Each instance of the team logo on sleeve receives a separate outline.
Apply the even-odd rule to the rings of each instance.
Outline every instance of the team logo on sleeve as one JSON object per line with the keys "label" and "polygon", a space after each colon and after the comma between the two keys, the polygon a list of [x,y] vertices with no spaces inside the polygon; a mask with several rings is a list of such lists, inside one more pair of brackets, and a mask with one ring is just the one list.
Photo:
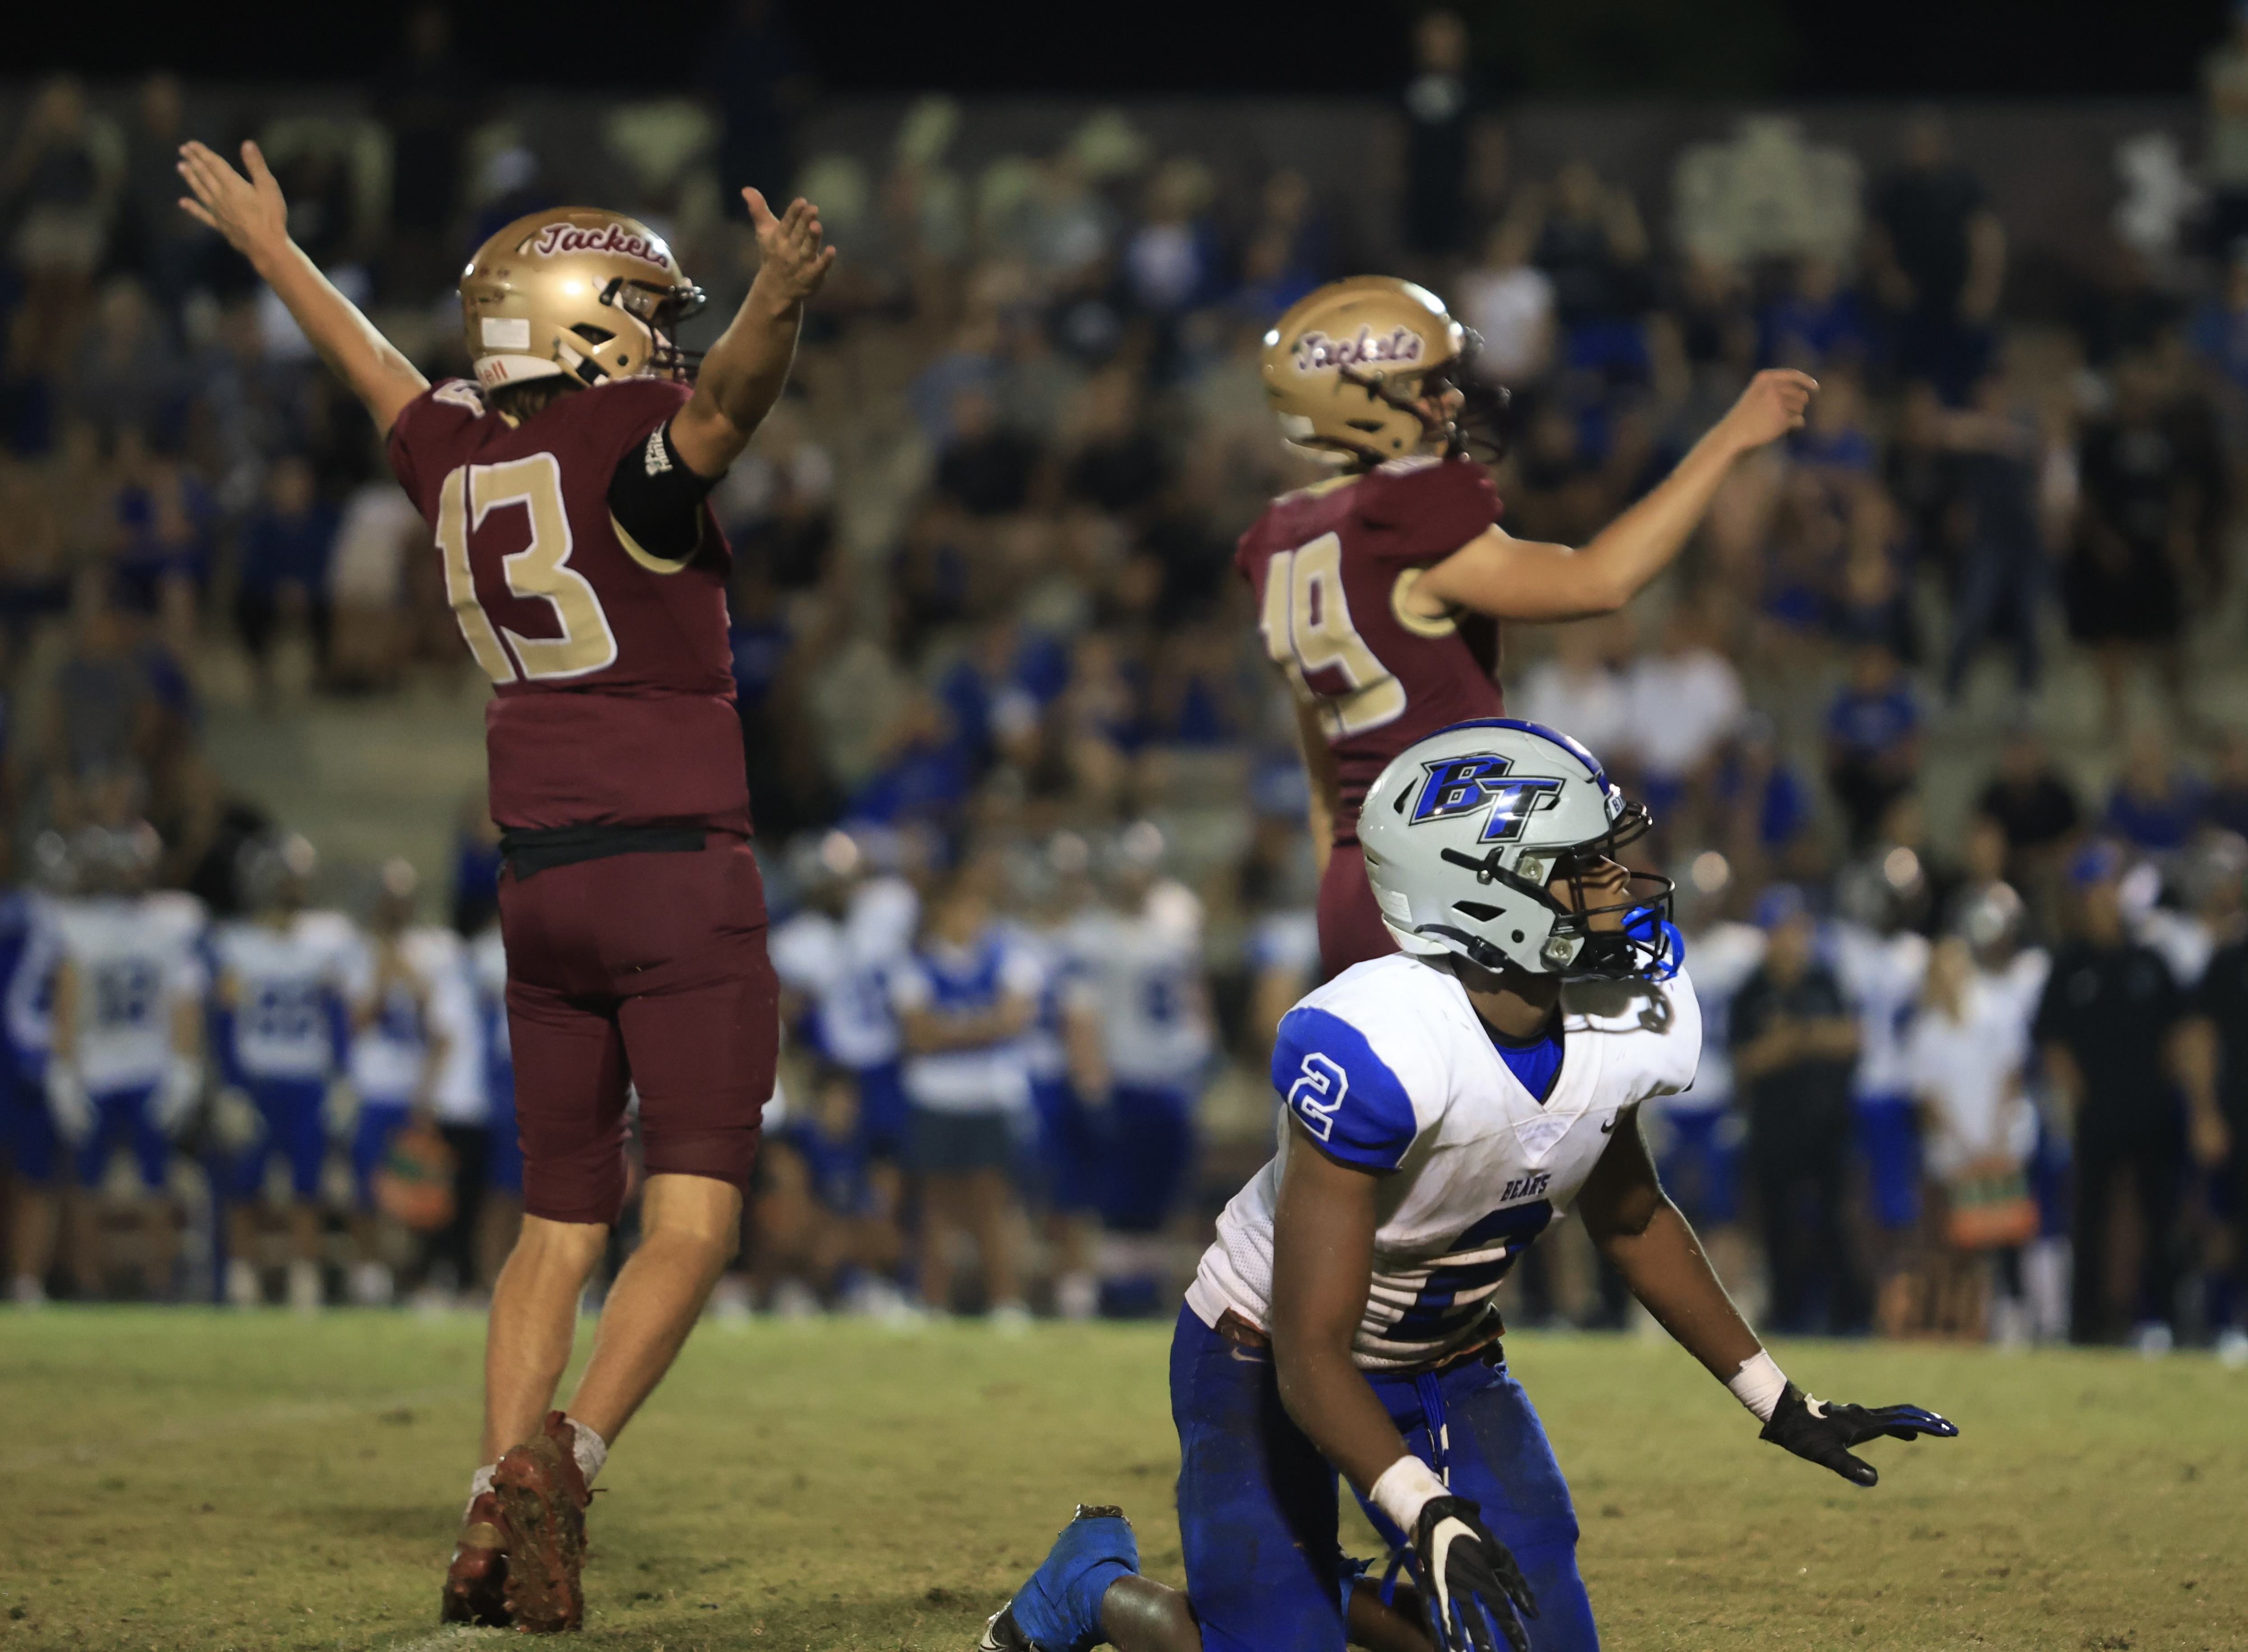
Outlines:
{"label": "team logo on sleeve", "polygon": [[1489,811],[1477,842],[1496,843],[1518,841],[1532,813],[1558,806],[1564,783],[1558,779],[1538,777],[1509,778],[1511,760],[1494,754],[1482,754],[1425,762],[1426,777],[1409,823],[1414,825],[1438,820],[1455,820]]}
{"label": "team logo on sleeve", "polygon": [[1287,1093],[1286,1102],[1310,1134],[1323,1143],[1331,1140],[1334,1120],[1348,1091],[1348,1076],[1343,1068],[1323,1053],[1312,1052],[1304,1057],[1299,1076]]}

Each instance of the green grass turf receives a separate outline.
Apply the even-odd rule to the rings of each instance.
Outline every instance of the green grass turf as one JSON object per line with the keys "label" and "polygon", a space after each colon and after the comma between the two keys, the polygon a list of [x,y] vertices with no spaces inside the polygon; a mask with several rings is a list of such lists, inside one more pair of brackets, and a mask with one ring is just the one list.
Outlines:
{"label": "green grass turf", "polygon": [[[1819,1393],[1933,1404],[1963,1423],[1959,1442],[1872,1445],[1884,1483],[1866,1493],[1762,1444],[1736,1404],[1668,1343],[1524,1335],[1511,1343],[1514,1365],[1546,1417],[1584,1519],[1582,1564],[1609,1647],[2248,1649],[2248,1376],[2187,1355],[2153,1365],[2121,1355],[2040,1353],[2025,1357],[1876,1344],[1781,1347],[1782,1363]],[[593,1513],[587,1647],[702,1652],[750,1649],[966,1649],[1077,1500],[1121,1502],[1136,1519],[1149,1572],[1178,1580],[1162,1328],[1042,1328],[1017,1341],[964,1326],[903,1335],[848,1323],[704,1328],[612,1460]],[[0,1318],[0,1649],[397,1649],[516,1642],[435,1628],[436,1587],[475,1447],[481,1324],[469,1319],[57,1310]]]}

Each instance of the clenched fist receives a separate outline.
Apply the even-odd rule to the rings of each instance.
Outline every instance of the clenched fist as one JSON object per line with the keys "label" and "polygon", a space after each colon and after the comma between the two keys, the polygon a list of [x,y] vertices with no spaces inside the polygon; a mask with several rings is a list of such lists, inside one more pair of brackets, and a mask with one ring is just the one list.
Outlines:
{"label": "clenched fist", "polygon": [[1820,386],[1809,374],[1792,369],[1767,369],[1757,373],[1720,425],[1731,438],[1738,452],[1762,447],[1803,426],[1808,402]]}

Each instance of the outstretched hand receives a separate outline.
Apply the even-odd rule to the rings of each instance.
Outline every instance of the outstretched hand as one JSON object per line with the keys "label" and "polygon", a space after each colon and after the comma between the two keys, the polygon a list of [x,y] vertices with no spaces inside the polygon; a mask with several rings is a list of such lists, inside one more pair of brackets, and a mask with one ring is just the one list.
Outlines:
{"label": "outstretched hand", "polygon": [[766,288],[786,306],[799,304],[815,295],[835,259],[837,249],[821,244],[824,233],[816,206],[799,196],[777,218],[762,194],[752,187],[742,190],[759,248],[760,262],[755,284]]}
{"label": "outstretched hand", "polygon": [[1806,406],[1819,388],[1817,381],[1805,372],[1785,368],[1763,370],[1756,374],[1724,420],[1744,451],[1765,445],[1792,431],[1804,427]]}
{"label": "outstretched hand", "polygon": [[232,247],[253,261],[286,243],[288,237],[285,202],[278,185],[256,142],[246,141],[241,146],[247,177],[207,146],[193,140],[182,145],[177,169],[193,194],[178,202],[184,211],[223,236]]}
{"label": "outstretched hand", "polygon": [[1922,1436],[1957,1437],[1957,1427],[1936,1413],[1909,1404],[1874,1408],[1817,1401],[1792,1382],[1787,1384],[1761,1437],[1865,1488],[1876,1485],[1880,1477],[1873,1466],[1851,1453],[1849,1448],[1884,1436],[1909,1442]]}

